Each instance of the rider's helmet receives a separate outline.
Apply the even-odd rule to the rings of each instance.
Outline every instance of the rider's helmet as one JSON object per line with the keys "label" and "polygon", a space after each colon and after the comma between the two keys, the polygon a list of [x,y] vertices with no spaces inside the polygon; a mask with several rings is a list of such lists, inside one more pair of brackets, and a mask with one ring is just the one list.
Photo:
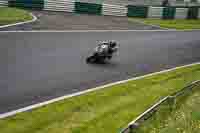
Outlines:
{"label": "rider's helmet", "polygon": [[100,41],[98,44],[99,46],[104,45],[109,43],[106,41]]}
{"label": "rider's helmet", "polygon": [[117,42],[113,40],[111,40],[110,43],[110,47],[113,48],[117,46]]}

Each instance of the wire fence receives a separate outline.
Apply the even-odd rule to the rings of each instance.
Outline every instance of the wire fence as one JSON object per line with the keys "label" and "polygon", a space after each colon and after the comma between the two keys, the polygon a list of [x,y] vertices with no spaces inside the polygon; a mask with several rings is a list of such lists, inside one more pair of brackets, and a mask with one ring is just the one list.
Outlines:
{"label": "wire fence", "polygon": [[155,113],[160,107],[162,105],[166,103],[170,103],[170,105],[172,108],[174,104],[175,106],[176,100],[177,98],[185,95],[189,92],[191,92],[195,87],[200,86],[200,80],[196,80],[198,81],[195,81],[191,83],[185,87],[180,90],[176,92],[171,95],[165,97],[159,101],[143,113],[136,118],[136,119],[129,123],[127,127],[120,132],[121,133],[134,133],[139,126],[145,121],[147,120],[155,114]]}

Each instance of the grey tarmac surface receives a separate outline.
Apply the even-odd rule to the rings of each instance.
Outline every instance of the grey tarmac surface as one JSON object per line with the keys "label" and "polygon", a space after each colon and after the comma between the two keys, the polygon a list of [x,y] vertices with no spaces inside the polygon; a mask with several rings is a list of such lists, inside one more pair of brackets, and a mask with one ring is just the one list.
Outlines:
{"label": "grey tarmac surface", "polygon": [[[0,65],[0,91],[0,113],[2,113],[54,98],[68,94],[70,94],[90,88],[121,80],[154,72],[173,67],[200,61],[200,31],[188,32],[156,31],[125,31],[123,32],[46,32],[48,33],[39,32],[25,33],[27,32],[14,33],[0,32],[0,56],[1,60]],[[105,64],[86,64],[85,59],[93,50],[96,45],[96,40],[107,40],[112,39],[119,41],[120,45],[119,53],[109,62]]]}
{"label": "grey tarmac surface", "polygon": [[38,20],[32,23],[15,26],[5,28],[1,28],[0,31],[6,31],[21,30],[25,31],[36,30],[155,30],[160,28],[156,27],[155,27],[135,22],[130,22],[127,17],[106,16],[91,15],[83,14],[78,14],[65,12],[61,12],[41,11],[32,11],[32,12],[38,19]]}

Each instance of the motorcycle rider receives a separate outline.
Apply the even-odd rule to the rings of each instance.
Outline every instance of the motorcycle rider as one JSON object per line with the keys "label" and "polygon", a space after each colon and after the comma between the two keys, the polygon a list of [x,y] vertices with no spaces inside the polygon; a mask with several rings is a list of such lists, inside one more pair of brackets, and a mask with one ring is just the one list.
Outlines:
{"label": "motorcycle rider", "polygon": [[117,46],[117,42],[113,40],[112,40],[108,42],[110,43],[109,44],[108,53],[112,55],[113,53],[117,51],[118,47]]}
{"label": "motorcycle rider", "polygon": [[117,46],[117,42],[113,40],[109,41],[104,41],[99,43],[99,45],[100,47],[104,45],[105,46],[107,47],[107,51],[109,55],[111,55],[115,52],[117,51],[118,47]]}
{"label": "motorcycle rider", "polygon": [[104,61],[107,57],[107,59],[111,59],[114,52],[117,52],[118,49],[117,42],[113,40],[109,41],[102,41],[98,43],[98,46],[93,50],[95,51],[92,56],[88,57],[86,60],[86,62],[90,62],[94,61],[101,60],[103,59]]}

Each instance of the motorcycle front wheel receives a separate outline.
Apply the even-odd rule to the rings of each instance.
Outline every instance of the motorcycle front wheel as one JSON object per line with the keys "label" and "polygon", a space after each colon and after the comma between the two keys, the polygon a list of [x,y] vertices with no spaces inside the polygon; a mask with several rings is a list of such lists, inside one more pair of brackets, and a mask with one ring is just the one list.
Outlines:
{"label": "motorcycle front wheel", "polygon": [[87,57],[86,60],[87,63],[91,63],[95,61],[93,57],[91,56],[92,57]]}

